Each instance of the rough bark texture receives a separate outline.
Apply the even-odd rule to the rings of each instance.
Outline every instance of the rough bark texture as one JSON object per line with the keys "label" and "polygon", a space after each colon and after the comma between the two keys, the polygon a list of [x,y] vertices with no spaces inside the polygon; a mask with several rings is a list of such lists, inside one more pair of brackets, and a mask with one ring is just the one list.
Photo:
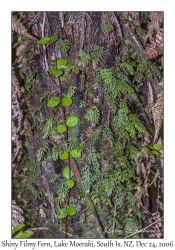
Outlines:
{"label": "rough bark texture", "polygon": [[[12,118],[14,128],[13,197],[23,210],[27,225],[30,229],[34,228],[34,238],[110,238],[121,238],[133,233],[132,237],[163,237],[161,219],[162,213],[162,172],[156,176],[156,171],[163,168],[163,153],[158,150],[151,154],[153,144],[160,138],[158,144],[162,145],[161,119],[154,123],[157,113],[161,114],[163,106],[159,105],[159,93],[163,93],[161,86],[163,66],[161,60],[155,59],[162,56],[161,44],[162,26],[161,12],[152,13],[136,12],[41,12],[35,13],[23,12],[21,18],[22,22],[28,20],[25,27],[18,21],[19,13],[15,12],[13,33],[14,41],[16,36],[19,42],[19,35],[25,36],[29,39],[25,48],[25,42],[13,49],[15,73],[19,77],[15,79],[14,86],[20,86],[22,95],[14,94],[13,104],[18,106],[18,112],[14,113]],[[76,159],[60,160],[58,156],[53,156],[53,148],[70,151],[70,140],[75,137],[79,140],[75,144],[75,148],[81,147],[82,157]],[[47,103],[50,98],[59,96],[63,98],[68,92],[70,86],[76,88],[72,96],[73,104],[69,107],[62,107],[48,108]],[[65,123],[67,118],[73,114],[79,118],[79,124],[62,135],[57,132],[56,127],[59,123]],[[65,166],[69,166],[73,173],[76,186],[68,190],[62,173]],[[56,67],[56,61],[60,58],[65,58],[69,61],[67,67],[63,68],[64,74],[58,77],[52,74],[51,70]],[[74,206],[76,210],[76,215],[61,219],[57,217],[64,206]],[[59,39],[52,44],[37,46],[37,41],[44,37],[52,37],[59,33]],[[150,227],[155,233],[148,232],[143,234],[136,233],[137,226],[141,229],[157,221],[156,226]],[[89,120],[87,114],[90,110],[98,110],[100,117],[92,112]],[[66,40],[68,41],[67,50],[60,45]],[[155,188],[151,183],[154,177],[159,188]],[[126,123],[120,127],[118,119],[121,115],[121,123],[126,119]],[[102,49],[94,55],[95,46]],[[154,58],[149,54],[156,50]],[[89,191],[87,187],[89,177]],[[145,152],[143,147],[148,148]],[[154,22],[159,19],[159,23]],[[156,198],[158,204],[156,208]],[[97,121],[93,122],[96,117]]]}

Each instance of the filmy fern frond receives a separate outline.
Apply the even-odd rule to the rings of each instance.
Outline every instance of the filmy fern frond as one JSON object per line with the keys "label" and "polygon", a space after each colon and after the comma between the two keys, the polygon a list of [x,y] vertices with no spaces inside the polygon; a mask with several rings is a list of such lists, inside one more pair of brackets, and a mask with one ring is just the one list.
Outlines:
{"label": "filmy fern frond", "polygon": [[96,126],[99,122],[100,118],[100,113],[98,108],[96,107],[98,106],[93,106],[93,107],[89,109],[85,115],[85,118],[88,119],[92,126]]}
{"label": "filmy fern frond", "polygon": [[82,66],[85,67],[89,65],[91,59],[90,55],[85,52],[86,51],[82,51],[81,50],[80,55],[82,62]]}
{"label": "filmy fern frond", "polygon": [[38,150],[36,154],[37,158],[37,162],[41,161],[48,150],[48,147],[46,146],[44,147],[43,147]]}
{"label": "filmy fern frond", "polygon": [[50,116],[46,122],[41,132],[41,133],[43,136],[43,138],[47,138],[49,134],[52,129],[53,125],[55,124],[55,120],[53,116],[51,114]]}
{"label": "filmy fern frond", "polygon": [[92,53],[92,61],[96,64],[98,64],[102,59],[104,55],[104,47],[100,46],[94,46]]}

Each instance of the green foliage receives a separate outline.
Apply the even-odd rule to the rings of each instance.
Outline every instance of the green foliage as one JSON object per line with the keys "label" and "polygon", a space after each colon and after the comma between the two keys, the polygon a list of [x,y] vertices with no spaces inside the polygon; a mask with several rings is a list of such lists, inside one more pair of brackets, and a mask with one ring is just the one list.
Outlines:
{"label": "green foliage", "polygon": [[83,167],[81,172],[82,182],[83,185],[86,193],[89,193],[90,191],[90,189],[93,183],[92,180],[92,174],[90,168],[88,164],[85,164],[84,167]]}
{"label": "green foliage", "polygon": [[53,108],[59,105],[60,101],[60,97],[53,97],[51,98],[50,98],[47,104],[47,105],[49,108]]}
{"label": "green foliage", "polygon": [[86,114],[85,113],[85,118],[90,122],[92,126],[96,126],[99,122],[100,118],[100,112],[97,106],[94,106],[89,109],[88,110]]}
{"label": "green foliage", "polygon": [[60,205],[61,207],[62,203],[64,203],[66,200],[67,196],[69,192],[69,189],[65,182],[62,182],[58,187],[57,191],[57,195],[58,195],[56,199],[55,197],[55,200],[59,207]]}
{"label": "green foliage", "polygon": [[92,180],[93,182],[97,180],[98,180],[101,175],[100,169],[100,165],[99,160],[101,157],[99,153],[98,152],[97,154],[95,149],[90,149],[92,150],[89,150],[88,154],[87,163],[90,165],[92,165],[95,172],[96,173],[92,176]]}
{"label": "green foliage", "polygon": [[12,236],[18,232],[19,232],[27,226],[24,224],[18,224],[12,231]]}
{"label": "green foliage", "polygon": [[56,76],[60,76],[63,75],[64,71],[63,73],[63,70],[59,69],[53,69],[51,70],[51,74],[52,74]]}
{"label": "green foliage", "polygon": [[67,184],[69,188],[73,188],[75,185],[75,181],[70,179],[68,180],[66,180],[66,184]]}
{"label": "green foliage", "polygon": [[43,138],[47,138],[48,137],[51,130],[52,130],[53,126],[56,122],[55,119],[52,114],[51,114],[45,124],[43,128],[42,129],[41,133],[43,137]]}
{"label": "green foliage", "polygon": [[121,67],[125,68],[130,75],[135,75],[134,67],[136,66],[136,63],[132,61],[125,58],[121,61],[123,62],[119,62],[118,65]]}
{"label": "green foliage", "polygon": [[108,126],[109,125],[104,125],[104,127],[102,131],[103,132],[103,136],[107,139],[111,147],[113,147],[114,141],[114,139],[113,134],[111,130]]}
{"label": "green foliage", "polygon": [[70,86],[67,93],[67,97],[72,98],[74,95],[77,88],[76,86]]}
{"label": "green foliage", "polygon": [[78,124],[79,120],[80,119],[76,116],[72,116],[68,117],[68,119],[66,121],[66,125],[71,128],[72,127],[76,126]]}
{"label": "green foliage", "polygon": [[58,59],[57,62],[57,66],[60,67],[65,67],[67,65],[68,61],[67,59]]}
{"label": "green foliage", "polygon": [[70,41],[66,39],[62,40],[61,40],[59,44],[60,46],[60,50],[63,54],[67,55],[70,48]]}
{"label": "green foliage", "polygon": [[38,46],[42,46],[47,44],[50,40],[50,38],[48,37],[44,37],[40,39],[37,43]]}
{"label": "green foliage", "polygon": [[29,92],[32,90],[32,86],[33,86],[35,82],[34,79],[36,75],[36,73],[38,72],[34,71],[28,75],[27,76],[25,82],[25,86],[24,84],[25,89]]}
{"label": "green foliage", "polygon": [[81,151],[79,150],[75,149],[71,151],[70,150],[70,155],[74,158],[81,158]]}
{"label": "green foliage", "polygon": [[82,63],[82,66],[85,67],[89,65],[91,59],[90,55],[85,52],[86,51],[81,51],[80,54],[81,59]]}
{"label": "green foliage", "polygon": [[72,104],[72,98],[68,97],[64,97],[62,100],[62,105],[66,107],[73,105]]}
{"label": "green foliage", "polygon": [[100,70],[100,73],[102,81],[104,84],[104,95],[107,103],[114,112],[117,110],[116,99],[116,97],[121,97],[121,94],[129,93],[133,100],[138,100],[138,98],[133,88],[129,85],[123,81],[121,80],[116,79],[113,75],[112,71],[109,69],[102,69],[104,70]]}
{"label": "green foliage", "polygon": [[61,154],[59,156],[60,159],[63,160],[67,160],[69,157],[69,155],[67,151],[63,150]]}
{"label": "green foliage", "polygon": [[121,100],[119,105],[119,109],[116,116],[114,118],[113,122],[116,132],[119,136],[121,138],[128,138],[126,139],[133,138],[137,138],[137,133],[141,133],[146,135],[150,135],[149,134],[141,122],[136,114],[131,114],[131,113],[127,105],[126,100]]}
{"label": "green foliage", "polygon": [[75,136],[71,137],[70,137],[68,141],[68,146],[69,144],[68,150],[71,151],[78,148],[80,144],[80,143],[77,137]]}
{"label": "green foliage", "polygon": [[52,158],[54,161],[58,160],[60,155],[63,153],[63,150],[58,147],[52,147]]}
{"label": "green foliage", "polygon": [[28,230],[24,232],[22,232],[18,234],[13,238],[17,239],[24,239],[31,238],[34,234],[32,231]]}
{"label": "green foliage", "polygon": [[50,40],[50,44],[51,44],[55,43],[58,39],[58,34],[55,34]]}
{"label": "green foliage", "polygon": [[79,107],[82,108],[86,108],[87,107],[87,103],[85,101],[81,101]]}
{"label": "green foliage", "polygon": [[40,98],[40,102],[44,102],[42,101],[51,93],[49,91],[45,91],[41,96]]}
{"label": "green foliage", "polygon": [[60,133],[65,133],[67,130],[67,128],[65,124],[59,124],[56,128],[56,130]]}
{"label": "green foliage", "polygon": [[87,87],[85,90],[86,94],[87,92],[91,98],[95,98],[96,97],[94,93],[91,89],[92,88]]}
{"label": "green foliage", "polygon": [[37,158],[37,162],[41,162],[39,161],[43,160],[44,157],[48,150],[48,148],[49,147],[45,146],[43,147],[42,147],[38,150],[36,154]]}
{"label": "green foliage", "polygon": [[63,176],[67,179],[68,179],[74,176],[74,175],[71,169],[67,166],[66,166],[63,171]]}
{"label": "green foliage", "polygon": [[104,49],[105,51],[104,47],[100,46],[94,46],[92,53],[92,61],[96,64],[98,64],[102,59],[104,55]]}
{"label": "green foliage", "polygon": [[97,130],[90,132],[92,133],[87,133],[88,138],[92,141],[98,141],[100,138],[100,134],[101,130],[95,129]]}
{"label": "green foliage", "polygon": [[52,176],[50,182],[53,183],[57,180],[57,175],[55,174],[53,175]]}
{"label": "green foliage", "polygon": [[114,27],[111,23],[107,22],[103,22],[102,25],[102,26],[107,34],[111,33],[110,32],[114,31]]}

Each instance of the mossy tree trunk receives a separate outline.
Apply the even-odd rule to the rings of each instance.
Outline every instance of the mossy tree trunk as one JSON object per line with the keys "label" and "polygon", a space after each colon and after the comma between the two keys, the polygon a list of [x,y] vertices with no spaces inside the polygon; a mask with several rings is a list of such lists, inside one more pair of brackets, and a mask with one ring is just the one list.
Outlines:
{"label": "mossy tree trunk", "polygon": [[[19,100],[23,124],[19,139],[22,143],[20,157],[14,160],[13,167],[13,195],[25,212],[26,223],[31,229],[35,227],[35,237],[74,238],[123,238],[131,234],[135,237],[163,237],[161,220],[162,212],[162,188],[161,184],[162,176],[156,175],[158,170],[162,167],[161,161],[162,157],[161,149],[155,150],[150,148],[155,144],[162,145],[160,133],[155,139],[155,134],[161,128],[162,118],[155,122],[155,113],[154,109],[162,89],[160,84],[162,80],[161,50],[157,48],[157,53],[152,60],[147,48],[153,51],[154,31],[161,33],[162,23],[159,15],[159,26],[154,27],[154,13],[124,12],[42,12],[34,13],[28,12],[18,13],[14,12],[13,16],[21,15],[22,22],[28,20],[25,27],[15,21],[14,30],[19,35],[28,36],[28,40],[14,50],[15,59],[17,51],[23,57],[20,65],[18,60],[14,67],[18,78],[20,87],[25,89]],[[77,116],[80,120],[75,127],[71,128],[64,134],[59,134],[56,129],[58,123],[65,123],[68,116]],[[62,97],[70,95],[73,101],[71,106],[65,107],[60,104],[56,107],[50,109],[47,104],[48,100],[53,97]],[[65,178],[62,173],[65,166],[69,166],[74,175],[75,187],[69,189],[65,182]],[[67,66],[63,68],[64,74],[58,77],[51,73],[60,57],[68,60]],[[64,161],[59,158],[62,150],[69,152],[74,149],[81,150],[81,158],[70,158]],[[76,210],[76,215],[61,219],[57,217],[65,206],[73,206]],[[57,41],[37,47],[37,41],[44,37],[52,37],[56,34],[60,35]],[[137,227],[141,229],[153,223],[153,229],[157,228],[157,233],[136,233]],[[159,187],[154,189],[150,184],[154,178]]]}

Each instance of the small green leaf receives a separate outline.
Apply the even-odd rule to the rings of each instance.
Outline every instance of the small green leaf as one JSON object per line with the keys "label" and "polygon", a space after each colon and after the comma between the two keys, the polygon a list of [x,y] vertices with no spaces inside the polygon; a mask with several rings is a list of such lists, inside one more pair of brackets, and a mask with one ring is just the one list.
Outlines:
{"label": "small green leaf", "polygon": [[58,157],[62,160],[67,160],[69,157],[69,155],[67,151],[63,151],[63,153]]}
{"label": "small green leaf", "polygon": [[24,239],[29,238],[35,234],[31,231],[29,230],[24,232],[23,232],[16,235],[14,238],[18,239],[23,238]]}
{"label": "small green leaf", "polygon": [[154,155],[158,155],[161,154],[157,151],[154,150],[150,152]]}
{"label": "small green leaf", "polygon": [[65,124],[59,124],[56,129],[59,133],[65,133],[67,130],[67,128]]}
{"label": "small green leaf", "polygon": [[67,179],[68,179],[74,176],[74,175],[71,169],[67,166],[66,166],[63,171],[63,176]]}
{"label": "small green leaf", "polygon": [[79,120],[80,119],[76,116],[71,116],[67,119],[66,124],[68,127],[72,127],[76,126]]}
{"label": "small green leaf", "polygon": [[71,105],[72,103],[72,98],[68,97],[64,97],[62,100],[62,105],[66,107]]}
{"label": "small green leaf", "polygon": [[57,41],[58,39],[58,34],[57,34],[53,36],[50,41],[51,44]]}
{"label": "small green leaf", "polygon": [[59,69],[55,69],[51,70],[51,72],[53,75],[60,76],[63,74],[63,70]]}
{"label": "small green leaf", "polygon": [[65,67],[67,65],[68,61],[67,59],[58,59],[57,61],[57,65],[60,67]]}
{"label": "small green leaf", "polygon": [[70,151],[70,155],[74,158],[81,158],[81,151],[75,149],[75,150]]}
{"label": "small green leaf", "polygon": [[67,208],[64,208],[60,209],[60,211],[57,215],[57,216],[59,219],[63,219],[67,217],[68,213]]}
{"label": "small green leaf", "polygon": [[160,151],[158,150],[162,149],[162,145],[160,144],[155,144],[153,145],[153,149]]}
{"label": "small green leaf", "polygon": [[48,37],[43,37],[45,38],[41,38],[37,43],[38,46],[46,45],[50,40],[50,38]]}
{"label": "small green leaf", "polygon": [[76,214],[76,210],[73,206],[69,206],[68,209],[68,215],[70,216],[74,216]]}
{"label": "small green leaf", "polygon": [[18,224],[12,231],[12,236],[17,232],[22,230],[26,225],[24,224]]}
{"label": "small green leaf", "polygon": [[147,151],[145,152],[150,153],[151,152],[149,148],[145,147],[143,147],[144,151]]}
{"label": "small green leaf", "polygon": [[66,184],[67,184],[69,188],[73,188],[75,185],[75,181],[70,179],[68,180],[66,180]]}
{"label": "small green leaf", "polygon": [[52,108],[57,106],[58,104],[59,106],[60,101],[60,97],[54,97],[50,98],[47,104],[48,107]]}

